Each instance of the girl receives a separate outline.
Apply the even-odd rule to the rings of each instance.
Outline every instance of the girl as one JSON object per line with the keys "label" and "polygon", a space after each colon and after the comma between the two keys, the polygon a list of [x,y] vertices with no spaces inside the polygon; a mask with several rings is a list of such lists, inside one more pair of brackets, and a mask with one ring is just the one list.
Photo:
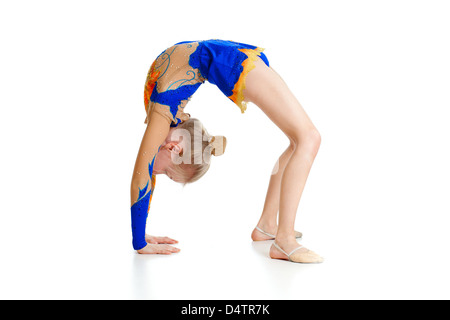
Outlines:
{"label": "girl", "polygon": [[144,95],[144,99],[147,117],[144,123],[148,123],[136,161],[131,187],[131,207],[133,242],[134,249],[143,254],[171,254],[180,250],[170,245],[178,242],[169,238],[153,237],[145,234],[146,221],[157,174],[165,174],[174,181],[187,184],[197,180],[209,170],[210,155],[220,156],[226,148],[226,139],[221,136],[211,136],[198,119],[192,118],[183,111],[189,99],[206,80],[215,85],[245,113],[247,102],[254,102],[285,134],[291,143],[278,159],[278,170],[271,176],[262,215],[252,234],[253,241],[274,240],[269,252],[270,258],[302,263],[319,263],[324,260],[320,256],[298,244],[296,239],[302,237],[299,232],[294,231],[294,223],[298,206],[309,172],[319,148],[321,137],[312,122],[286,84],[270,65],[261,48],[247,44],[215,39],[213,40],[180,42],[162,52],[153,63],[148,73]]}

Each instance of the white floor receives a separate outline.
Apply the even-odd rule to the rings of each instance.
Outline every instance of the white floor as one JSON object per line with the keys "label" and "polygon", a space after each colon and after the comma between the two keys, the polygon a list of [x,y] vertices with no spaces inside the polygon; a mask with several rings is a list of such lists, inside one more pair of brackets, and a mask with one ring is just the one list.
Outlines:
{"label": "white floor", "polygon": [[[102,220],[94,217],[89,221],[77,218],[74,213],[58,220],[65,230],[55,230],[54,218],[40,218],[39,223],[31,227],[36,220],[29,216],[31,224],[24,225],[25,234],[17,235],[16,231],[3,230],[0,299],[385,299],[450,298],[448,290],[450,261],[443,245],[439,245],[440,235],[428,233],[426,242],[417,241],[423,238],[401,238],[412,236],[416,226],[410,231],[404,229],[399,237],[395,238],[397,223],[390,227],[374,223],[373,228],[355,230],[355,224],[342,223],[328,215],[329,222],[314,226],[305,219],[298,219],[311,227],[298,228],[305,233],[302,243],[325,256],[326,262],[320,265],[304,265],[272,260],[267,255],[271,241],[254,243],[249,238],[251,227],[249,218],[243,218],[239,225],[234,220],[240,213],[236,210],[227,217],[224,212],[234,204],[226,204],[213,213],[198,203],[197,213],[190,216],[182,213],[151,214],[152,223],[150,230],[160,228],[159,235],[169,235],[179,240],[180,253],[170,256],[147,256],[135,254],[131,247],[128,229],[128,215],[118,219]],[[159,210],[159,202],[155,201],[155,210]],[[250,206],[242,205],[245,210]],[[358,227],[364,226],[364,221]]]}

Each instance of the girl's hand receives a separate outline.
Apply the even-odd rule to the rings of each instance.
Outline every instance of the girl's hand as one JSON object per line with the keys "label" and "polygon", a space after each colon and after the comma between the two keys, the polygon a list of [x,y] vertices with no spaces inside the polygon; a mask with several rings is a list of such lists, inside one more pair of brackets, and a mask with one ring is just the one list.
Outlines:
{"label": "girl's hand", "polygon": [[146,234],[145,237],[146,242],[150,244],[175,244],[179,242],[175,240],[167,237],[161,237],[151,236]]}
{"label": "girl's hand", "polygon": [[145,247],[136,251],[140,254],[165,254],[169,255],[173,253],[176,253],[180,251],[180,249],[174,247],[167,244],[147,244]]}

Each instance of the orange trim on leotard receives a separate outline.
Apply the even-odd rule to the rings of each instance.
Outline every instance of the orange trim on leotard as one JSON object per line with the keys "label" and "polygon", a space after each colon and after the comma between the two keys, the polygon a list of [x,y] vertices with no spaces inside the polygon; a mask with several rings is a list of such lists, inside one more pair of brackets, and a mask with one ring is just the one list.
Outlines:
{"label": "orange trim on leotard", "polygon": [[147,213],[149,213],[150,207],[150,206],[152,199],[154,191],[156,180],[156,176],[154,175],[152,175],[151,180],[151,192],[150,190],[151,194],[150,195],[148,208]]}
{"label": "orange trim on leotard", "polygon": [[247,108],[247,102],[244,101],[244,96],[243,92],[246,86],[245,81],[246,81],[246,77],[249,72],[255,68],[254,60],[255,62],[262,51],[263,52],[266,49],[258,47],[255,49],[237,49],[247,55],[248,58],[242,62],[243,71],[240,76],[233,89],[233,95],[228,97],[240,108],[243,114]]}
{"label": "orange trim on leotard", "polygon": [[147,76],[144,92],[144,101],[146,112],[149,105],[150,98],[155,85],[158,78],[161,72],[161,71],[154,72],[156,71],[154,71],[156,60],[155,60],[152,64]]}

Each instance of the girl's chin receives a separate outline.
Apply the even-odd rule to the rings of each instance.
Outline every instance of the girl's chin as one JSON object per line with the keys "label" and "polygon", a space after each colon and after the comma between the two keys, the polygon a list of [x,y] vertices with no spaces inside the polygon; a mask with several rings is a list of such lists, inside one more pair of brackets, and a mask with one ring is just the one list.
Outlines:
{"label": "girl's chin", "polygon": [[155,162],[153,169],[153,174],[161,174],[165,172],[165,170],[160,168],[159,164],[158,164]]}

